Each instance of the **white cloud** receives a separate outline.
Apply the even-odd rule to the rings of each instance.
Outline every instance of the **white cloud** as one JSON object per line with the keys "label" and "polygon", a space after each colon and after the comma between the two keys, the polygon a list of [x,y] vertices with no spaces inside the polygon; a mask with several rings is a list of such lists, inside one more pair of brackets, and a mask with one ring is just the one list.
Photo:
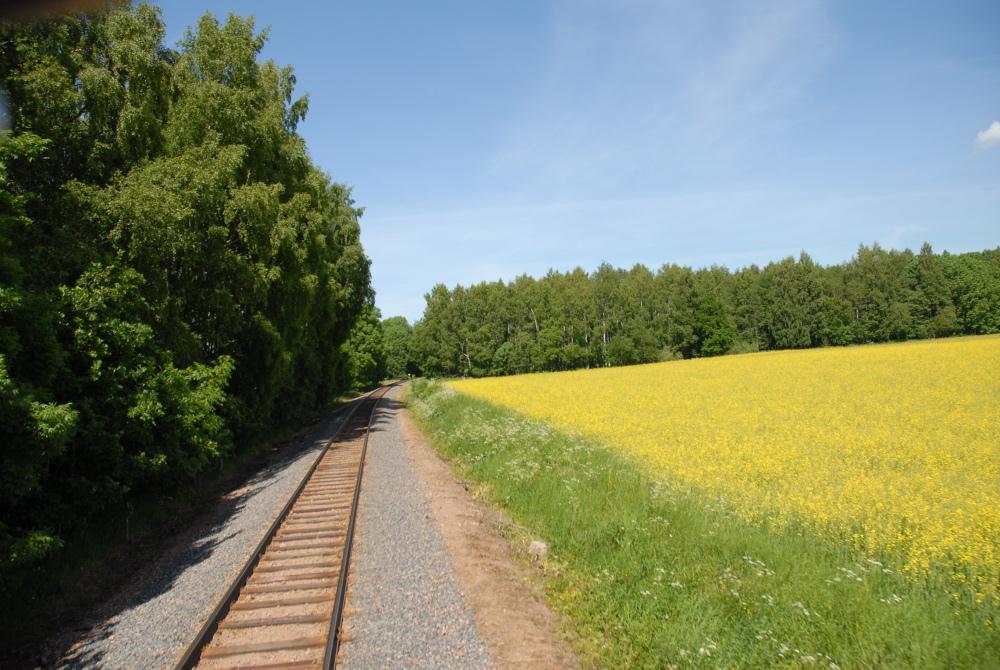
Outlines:
{"label": "white cloud", "polygon": [[712,179],[743,174],[759,152],[754,148],[763,142],[769,144],[787,128],[807,86],[838,49],[838,33],[821,0],[769,0],[749,4],[728,0],[717,5],[683,0],[589,0],[564,0],[554,3],[551,52],[534,74],[534,91],[512,111],[506,127],[498,139],[488,171],[493,178],[510,179],[515,191],[529,200],[574,199],[581,190],[600,197],[662,193],[665,186],[706,176]]}
{"label": "white cloud", "polygon": [[981,148],[986,148],[997,145],[1000,145],[1000,121],[994,121],[988,128],[977,133],[976,138],[977,145]]}

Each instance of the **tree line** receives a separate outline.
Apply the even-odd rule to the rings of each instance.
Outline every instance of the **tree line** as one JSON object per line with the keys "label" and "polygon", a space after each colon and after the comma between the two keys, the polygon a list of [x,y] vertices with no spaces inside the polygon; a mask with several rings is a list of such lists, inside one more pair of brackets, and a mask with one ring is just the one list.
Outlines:
{"label": "tree line", "polygon": [[824,267],[804,253],[759,267],[754,265],[734,271],[715,266],[703,270],[667,264],[655,272],[640,264],[624,270],[603,264],[590,274],[579,268],[567,273],[551,271],[539,280],[525,275],[508,282],[485,282],[466,287],[437,285],[427,294],[423,318],[412,327],[397,318],[385,334],[391,374],[408,371],[440,376],[486,376],[621,365],[756,351],[883,342],[911,339],[1000,332],[1000,249],[958,254],[936,253],[925,243],[918,253],[885,249],[877,245],[861,246],[852,260]]}
{"label": "tree line", "polygon": [[307,98],[293,98],[294,71],[258,58],[267,36],[255,30],[252,18],[204,16],[175,49],[164,46],[164,26],[157,8],[120,2],[106,10],[32,22],[0,25],[0,76],[7,99],[9,126],[0,143],[0,560],[0,582],[49,555],[96,516],[134,496],[169,495],[262,430],[325,404],[363,377],[364,360],[351,339],[356,321],[374,310],[369,265],[359,239],[359,210],[347,190],[314,166],[296,128],[307,112]]}

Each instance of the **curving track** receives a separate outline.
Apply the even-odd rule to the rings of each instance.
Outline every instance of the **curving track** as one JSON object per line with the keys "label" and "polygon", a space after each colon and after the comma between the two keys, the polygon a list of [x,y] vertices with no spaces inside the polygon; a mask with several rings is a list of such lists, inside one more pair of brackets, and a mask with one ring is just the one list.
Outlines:
{"label": "curving track", "polygon": [[391,386],[386,386],[370,394],[353,408],[351,416],[317,460],[196,639],[176,664],[178,670],[193,668],[251,668],[266,669],[330,668],[335,665],[354,525],[369,429],[378,402]]}

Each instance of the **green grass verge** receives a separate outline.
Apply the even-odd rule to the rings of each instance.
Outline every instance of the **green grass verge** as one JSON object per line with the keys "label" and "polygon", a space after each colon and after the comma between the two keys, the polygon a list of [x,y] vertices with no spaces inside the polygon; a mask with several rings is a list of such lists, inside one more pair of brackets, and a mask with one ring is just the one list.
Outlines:
{"label": "green grass verge", "polygon": [[1000,657],[1000,637],[995,626],[996,612],[973,603],[954,602],[945,583],[909,580],[891,568],[888,561],[859,555],[844,544],[818,538],[798,529],[777,529],[747,524],[727,512],[724,505],[678,485],[652,479],[636,463],[593,441],[560,433],[548,425],[458,393],[442,385],[418,379],[406,401],[436,448],[455,463],[462,476],[478,483],[491,501],[534,536],[550,543],[551,553],[544,566],[546,589],[551,604],[571,622],[578,649],[587,664],[599,667],[677,668],[749,668],[782,667],[843,668],[997,668]]}

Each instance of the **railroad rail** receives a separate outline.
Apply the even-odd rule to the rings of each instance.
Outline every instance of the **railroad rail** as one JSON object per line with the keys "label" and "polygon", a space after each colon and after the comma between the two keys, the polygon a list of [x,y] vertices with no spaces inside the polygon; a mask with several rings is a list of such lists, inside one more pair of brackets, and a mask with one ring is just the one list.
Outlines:
{"label": "railroad rail", "polygon": [[183,653],[175,668],[287,670],[334,667],[340,640],[339,631],[342,617],[353,536],[368,438],[377,403],[392,385],[375,390],[354,405],[329,444],[324,448],[194,641]]}

